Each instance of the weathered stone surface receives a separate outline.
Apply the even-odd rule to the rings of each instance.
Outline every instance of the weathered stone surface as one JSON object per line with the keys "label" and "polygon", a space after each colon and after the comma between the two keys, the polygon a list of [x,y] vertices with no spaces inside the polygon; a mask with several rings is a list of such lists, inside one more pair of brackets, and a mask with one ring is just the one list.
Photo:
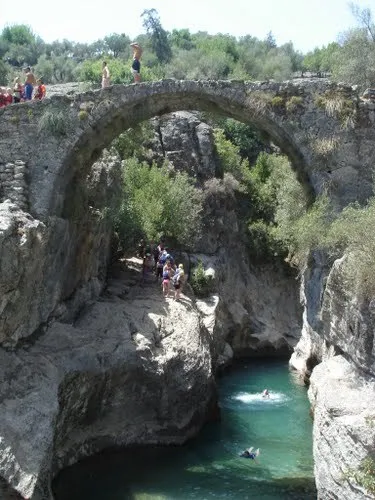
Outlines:
{"label": "weathered stone surface", "polygon": [[324,327],[324,337],[327,342],[344,352],[353,363],[361,369],[375,376],[375,318],[370,306],[371,299],[362,297],[357,294],[354,286],[350,287],[346,273],[347,258],[344,257],[335,261],[327,281],[326,290],[322,307],[322,319]]}
{"label": "weathered stone surface", "polygon": [[[107,89],[62,96],[56,95],[41,101],[8,106],[0,110],[0,162],[12,162],[16,159],[27,162],[30,175],[30,205],[32,214],[40,218],[49,215],[61,215],[66,195],[77,172],[88,172],[98,153],[124,130],[152,117],[180,110],[198,110],[216,112],[253,125],[268,134],[273,142],[287,154],[305,187],[316,195],[328,184],[333,202],[342,206],[353,200],[365,201],[372,192],[371,159],[374,155],[373,125],[370,104],[360,100],[356,89],[324,80],[301,79],[282,83],[271,82],[207,81],[185,81],[169,80],[125,86],[115,85]],[[319,105],[318,97],[328,100],[333,98],[344,100],[351,106],[350,116],[327,113],[324,105]],[[47,119],[49,113],[58,114],[62,132],[55,131]],[[298,106],[291,107],[287,104],[294,95],[303,99]],[[275,95],[282,98],[282,106],[272,106],[272,99]],[[42,140],[44,148],[36,147]]]}
{"label": "weathered stone surface", "polygon": [[226,177],[222,180],[213,179],[205,183],[204,224],[202,236],[196,244],[197,254],[190,255],[191,264],[201,260],[207,273],[213,277],[214,285],[214,294],[210,301],[215,305],[215,325],[210,327],[215,333],[217,343],[225,341],[230,345],[236,357],[274,355],[286,355],[290,353],[300,337],[302,312],[299,297],[299,282],[295,274],[275,260],[275,264],[263,264],[252,262],[247,245],[252,242],[247,241],[246,228],[242,226],[236,195],[237,183],[232,177]]}
{"label": "weathered stone surface", "polygon": [[[88,173],[102,151],[119,133],[145,119],[183,109],[215,111],[251,124],[268,133],[289,157],[306,189],[317,195],[327,184],[333,202],[340,207],[353,200],[365,201],[372,192],[372,159],[375,153],[373,104],[360,101],[354,88],[323,81],[304,80],[283,83],[203,82],[163,81],[77,94],[11,106],[0,110],[0,177],[1,182],[0,245],[0,343],[20,347],[14,354],[0,350],[2,376],[1,427],[0,473],[18,490],[28,494],[35,490],[34,498],[47,498],[50,474],[66,464],[110,444],[182,441],[197,430],[207,409],[212,377],[211,363],[225,364],[233,354],[227,342],[232,343],[234,355],[279,352],[294,344],[299,325],[299,312],[294,276],[287,279],[281,270],[252,267],[241,240],[235,198],[226,187],[221,194],[214,188],[206,222],[207,229],[197,248],[215,275],[216,296],[199,308],[208,332],[202,326],[193,305],[187,301],[201,333],[192,335],[193,345],[182,352],[183,343],[170,326],[181,305],[174,305],[151,317],[142,306],[142,296],[131,295],[135,283],[112,284],[112,290],[121,289],[120,298],[93,304],[92,314],[75,323],[78,311],[100,292],[105,279],[110,245],[110,230],[101,211],[111,190],[115,192],[117,163],[109,159]],[[317,471],[320,498],[363,498],[346,496],[346,487],[338,472],[340,456],[332,453],[332,463],[324,462],[320,449],[327,455],[335,445],[335,433],[325,436],[324,427],[335,428],[340,436],[340,450],[350,445],[350,432],[345,418],[329,421],[320,402],[342,389],[348,392],[348,410],[340,398],[340,411],[356,420],[352,388],[344,385],[345,379],[351,380],[354,367],[373,371],[373,354],[369,350],[373,332],[366,306],[339,290],[341,284],[338,262],[325,284],[331,266],[318,256],[305,273],[302,298],[305,306],[303,335],[292,363],[308,375],[318,362],[316,378],[335,353],[343,350],[351,365],[343,370],[337,359],[330,369],[332,381],[337,373],[341,383],[329,381],[326,388],[320,378],[313,387],[317,418],[314,431],[316,468],[322,458],[323,467]],[[348,100],[353,111],[345,127],[341,116],[329,115],[316,99],[333,95]],[[61,136],[40,126],[47,113],[59,113],[67,128]],[[198,124],[196,152],[209,150],[207,129]],[[176,409],[193,394],[192,406],[198,413],[184,420]],[[138,327],[120,306],[129,295],[134,302],[130,313],[143,317]],[[181,155],[176,135],[172,131],[168,153],[175,163]],[[355,388],[367,398],[373,380],[358,372],[361,383]],[[356,439],[366,446],[365,426],[354,424]],[[291,112],[285,106],[292,95],[302,97],[302,103]],[[54,323],[47,331],[36,329],[55,317],[73,324]],[[206,166],[191,169],[198,178],[212,170],[211,160]],[[15,184],[14,175],[27,172],[27,186]],[[45,333],[39,340],[35,334],[24,348],[19,341],[33,333]],[[269,102],[275,95],[282,97],[284,105],[273,107]],[[13,189],[15,205],[4,199],[4,192]],[[111,324],[98,324],[98,315],[111,317]],[[119,422],[123,412],[128,418],[125,431]],[[28,205],[33,218],[18,209]],[[146,424],[137,415],[147,410]],[[193,359],[203,346],[203,358]],[[167,335],[158,348],[162,330]],[[144,409],[139,393],[148,401]],[[192,366],[187,357],[202,364]],[[190,125],[183,119],[186,135]],[[134,414],[126,401],[136,406]],[[205,347],[215,338],[215,346]],[[332,477],[324,472],[332,467]]]}
{"label": "weathered stone surface", "polygon": [[365,457],[374,452],[375,432],[374,420],[375,416],[375,382],[374,378],[357,369],[342,356],[335,356],[320,364],[314,369],[310,380],[309,397],[313,408],[314,426],[314,446],[315,476],[319,500],[354,500],[374,498],[356,483],[353,478],[349,479],[347,474],[349,470],[357,470],[361,462]]}
{"label": "weathered stone surface", "polygon": [[201,120],[198,114],[194,114],[189,112],[175,112],[152,120],[151,123],[155,127],[156,135],[155,139],[151,145],[153,151],[171,162],[176,170],[184,171],[194,178],[201,182],[214,177],[219,167],[217,155],[214,146],[212,128]]}
{"label": "weathered stone surface", "polygon": [[164,299],[158,286],[143,287],[133,286],[129,294],[122,299],[109,295],[86,310],[74,326],[55,322],[39,340],[11,354],[0,349],[0,377],[3,382],[0,389],[0,473],[11,486],[25,497],[41,500],[51,499],[50,482],[53,474],[65,466],[109,446],[139,444],[179,444],[195,434],[215,406],[216,398],[211,359],[211,339],[190,299],[184,296],[180,302]]}
{"label": "weathered stone surface", "polygon": [[375,414],[374,344],[374,320],[369,299],[360,298],[349,280],[345,268],[347,256],[337,260],[330,266],[324,256],[317,254],[309,264],[314,264],[313,268],[305,272],[302,290],[303,299],[305,306],[302,336],[291,359],[291,365],[307,377],[311,375],[309,395],[314,411],[314,456],[316,480],[319,500],[345,499],[354,500],[374,497],[366,494],[352,479],[349,483],[345,478],[348,470],[357,468],[365,456],[374,452],[375,436],[373,421]]}
{"label": "weathered stone surface", "polygon": [[82,307],[90,300],[98,296],[105,281],[110,253],[112,228],[100,209],[106,206],[111,206],[111,201],[119,186],[120,161],[107,153],[101,162],[94,164],[89,178],[77,179],[69,194],[65,217],[50,217],[41,222],[21,210],[18,204],[13,204],[7,201],[0,204],[0,345],[14,346],[22,339],[29,336],[45,326],[56,313],[59,317],[58,305],[65,300],[65,314],[60,318],[70,322]]}
{"label": "weathered stone surface", "polygon": [[16,161],[15,164],[8,163],[8,165],[0,164],[0,202],[8,200],[18,205],[18,207],[24,210],[28,209],[28,185],[26,181],[26,164],[20,161]]}

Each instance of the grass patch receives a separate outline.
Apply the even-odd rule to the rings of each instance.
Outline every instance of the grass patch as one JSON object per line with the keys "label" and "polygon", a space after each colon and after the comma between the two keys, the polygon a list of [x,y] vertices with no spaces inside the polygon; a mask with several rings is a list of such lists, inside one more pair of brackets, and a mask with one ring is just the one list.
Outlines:
{"label": "grass patch", "polygon": [[285,106],[287,111],[289,112],[293,112],[302,107],[303,102],[303,98],[300,96],[293,96],[289,99],[288,99]]}
{"label": "grass patch", "polygon": [[280,96],[276,96],[272,98],[271,102],[271,106],[275,108],[279,108],[283,106],[284,106],[284,99]]}
{"label": "grass patch", "polygon": [[69,120],[67,116],[63,111],[55,110],[46,110],[41,117],[38,124],[38,132],[41,133],[50,134],[54,136],[59,137],[66,135],[68,131],[69,127]]}
{"label": "grass patch", "polygon": [[323,95],[320,95],[315,98],[315,102],[316,106],[320,108],[325,110],[326,114],[331,117],[335,117],[339,119],[343,128],[348,128],[354,125],[355,114],[356,110],[355,103],[353,100],[347,98],[341,94],[330,91],[326,91]]}

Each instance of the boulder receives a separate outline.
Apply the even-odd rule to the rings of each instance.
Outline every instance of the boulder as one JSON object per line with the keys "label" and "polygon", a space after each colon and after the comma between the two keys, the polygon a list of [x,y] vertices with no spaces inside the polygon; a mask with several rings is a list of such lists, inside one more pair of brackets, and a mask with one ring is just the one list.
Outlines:
{"label": "boulder", "polygon": [[343,356],[339,355],[323,362],[314,369],[310,380],[311,384],[308,393],[312,405],[314,422],[313,427],[314,468],[319,500],[346,499],[344,500],[373,499],[373,495],[369,494],[355,478],[364,459],[369,456],[373,456],[375,439],[375,381],[373,377],[360,371]]}
{"label": "boulder", "polygon": [[123,299],[107,293],[102,299],[86,309],[74,324],[68,325],[55,321],[42,337],[13,352],[0,351],[0,377],[3,382],[0,389],[0,474],[11,488],[23,496],[35,500],[52,499],[50,487],[52,477],[62,468],[107,447],[149,444],[181,444],[194,435],[216,407],[216,394],[211,361],[211,338],[191,300],[184,296],[180,302],[163,298],[157,285],[145,287],[135,285]]}

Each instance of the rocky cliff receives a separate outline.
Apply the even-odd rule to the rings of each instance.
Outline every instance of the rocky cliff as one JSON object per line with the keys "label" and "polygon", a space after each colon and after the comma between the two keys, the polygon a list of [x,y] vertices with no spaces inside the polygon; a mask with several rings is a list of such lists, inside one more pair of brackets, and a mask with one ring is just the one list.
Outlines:
{"label": "rocky cliff", "polygon": [[207,272],[214,277],[214,285],[212,297],[205,301],[208,305],[203,309],[214,313],[212,328],[215,333],[216,342],[229,352],[228,344],[236,357],[252,356],[289,355],[300,337],[302,312],[299,297],[299,282],[295,273],[275,259],[274,263],[265,264],[252,260],[248,248],[249,242],[246,236],[246,228],[240,216],[240,204],[237,196],[239,187],[234,178],[225,175],[223,180],[214,176],[220,176],[222,169],[214,147],[211,127],[202,121],[198,113],[177,112],[152,120],[155,131],[155,139],[152,144],[155,157],[160,156],[169,160],[179,168],[187,169],[203,189],[204,199],[204,226],[200,238],[196,241],[194,251],[186,257],[189,265],[196,265],[199,259],[203,262]]}
{"label": "rocky cliff", "polygon": [[72,319],[89,300],[98,296],[105,282],[110,255],[112,229],[103,207],[111,206],[120,181],[120,160],[106,153],[101,160],[94,164],[89,176],[82,179],[77,178],[68,195],[64,217],[48,217],[43,220],[35,219],[25,211],[25,200],[8,198],[0,204],[0,345],[14,347],[23,339],[41,333],[49,322],[58,316],[67,320]]}
{"label": "rocky cliff", "polygon": [[371,300],[356,292],[356,288],[346,272],[347,256],[337,260],[331,266],[323,256],[318,254],[313,257],[314,267],[304,273],[303,287],[305,307],[303,333],[291,359],[291,365],[310,378],[309,396],[312,406],[314,421],[314,453],[316,482],[319,500],[375,498],[365,489],[360,476],[360,472],[364,459],[374,457],[375,447],[375,428],[373,424],[375,416],[374,341],[374,318]]}
{"label": "rocky cliff", "polygon": [[146,443],[180,443],[194,435],[215,408],[214,371],[235,356],[289,354],[298,340],[290,364],[311,381],[309,394],[314,414],[314,454],[319,500],[371,498],[347,471],[359,466],[374,447],[374,384],[373,315],[370,301],[358,298],[343,280],[343,259],[333,264],[322,254],[314,253],[302,277],[301,296],[297,278],[280,265],[260,265],[250,257],[238,213],[235,183],[228,178],[212,179],[220,170],[212,143],[210,128],[195,114],[179,113],[155,121],[155,155],[170,159],[175,167],[187,169],[205,189],[205,230],[192,253],[181,255],[190,266],[200,258],[215,281],[211,297],[195,301],[187,297],[180,303],[162,301],[159,290],[152,285],[141,288],[136,271],[129,273],[134,264],[130,262],[105,289],[111,244],[111,229],[104,208],[112,204],[120,181],[120,162],[109,152],[93,165],[89,176],[79,172],[69,186],[61,216],[37,219],[28,214],[27,166],[23,163],[0,164],[0,177],[5,183],[0,192],[0,377],[4,381],[0,389],[0,494],[4,483],[14,493],[37,500],[50,498],[50,479],[61,468],[108,446]]}
{"label": "rocky cliff", "polygon": [[179,303],[162,299],[158,286],[139,286],[139,273],[129,271],[117,273],[117,279],[112,279],[106,293],[100,301],[85,309],[74,324],[66,324],[56,321],[38,341],[26,343],[15,352],[0,351],[2,378],[0,405],[1,423],[0,460],[1,476],[24,497],[45,500],[51,497],[50,484],[53,474],[65,466],[106,447],[125,445],[159,443],[163,444],[182,443],[197,432],[215,406],[216,399],[212,365],[210,338],[193,303],[187,297]]}

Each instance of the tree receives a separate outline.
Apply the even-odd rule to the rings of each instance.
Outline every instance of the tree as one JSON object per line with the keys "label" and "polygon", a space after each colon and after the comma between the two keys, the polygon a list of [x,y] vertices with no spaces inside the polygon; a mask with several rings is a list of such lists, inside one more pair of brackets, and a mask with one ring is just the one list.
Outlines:
{"label": "tree", "polygon": [[120,238],[129,245],[129,239],[134,239],[142,234],[150,240],[155,240],[164,235],[180,244],[190,247],[194,239],[199,233],[201,221],[202,199],[200,191],[194,187],[193,183],[186,173],[174,172],[167,164],[160,169],[155,165],[150,166],[145,163],[141,163],[135,158],[130,158],[124,161],[124,190],[122,204],[119,212],[115,217],[116,226],[119,232]]}
{"label": "tree", "polygon": [[154,8],[144,10],[141,16],[143,19],[143,25],[147,32],[150,37],[151,45],[158,59],[162,63],[168,63],[172,58],[172,52],[168,37],[168,33],[163,29],[157,12]]}
{"label": "tree", "polygon": [[6,85],[7,83],[8,72],[8,68],[6,64],[2,61],[0,59],[0,85]]}
{"label": "tree", "polygon": [[75,76],[74,74],[77,64],[70,56],[70,58],[63,55],[53,55],[49,58],[45,53],[39,58],[35,68],[36,75],[42,76],[45,83],[50,84],[71,82],[75,80]]}
{"label": "tree", "polygon": [[192,37],[189,30],[187,29],[179,29],[181,30],[174,29],[171,34],[170,37],[171,45],[180,49],[189,50],[193,49],[195,46],[194,41],[193,43]]}
{"label": "tree", "polygon": [[341,40],[341,47],[335,54],[333,62],[333,75],[336,80],[344,81],[352,85],[356,84],[361,86],[362,89],[375,85],[375,44],[368,36],[367,32],[362,28],[358,28],[344,34]]}
{"label": "tree", "polygon": [[119,57],[120,53],[125,53],[129,54],[129,49],[130,39],[124,34],[120,34],[115,33],[105,36],[104,41],[107,52],[115,58]]}
{"label": "tree", "polygon": [[269,49],[276,48],[277,46],[276,40],[271,30],[267,35],[265,41],[268,48]]}
{"label": "tree", "polygon": [[29,45],[35,42],[36,38],[30,26],[24,25],[13,25],[11,26],[6,26],[3,30],[1,34],[1,38],[8,42],[9,44],[22,45]]}
{"label": "tree", "polygon": [[368,8],[361,9],[358,5],[353,2],[349,2],[349,6],[353,15],[360,24],[366,31],[373,42],[375,42],[375,25],[372,18],[372,14],[370,9]]}

